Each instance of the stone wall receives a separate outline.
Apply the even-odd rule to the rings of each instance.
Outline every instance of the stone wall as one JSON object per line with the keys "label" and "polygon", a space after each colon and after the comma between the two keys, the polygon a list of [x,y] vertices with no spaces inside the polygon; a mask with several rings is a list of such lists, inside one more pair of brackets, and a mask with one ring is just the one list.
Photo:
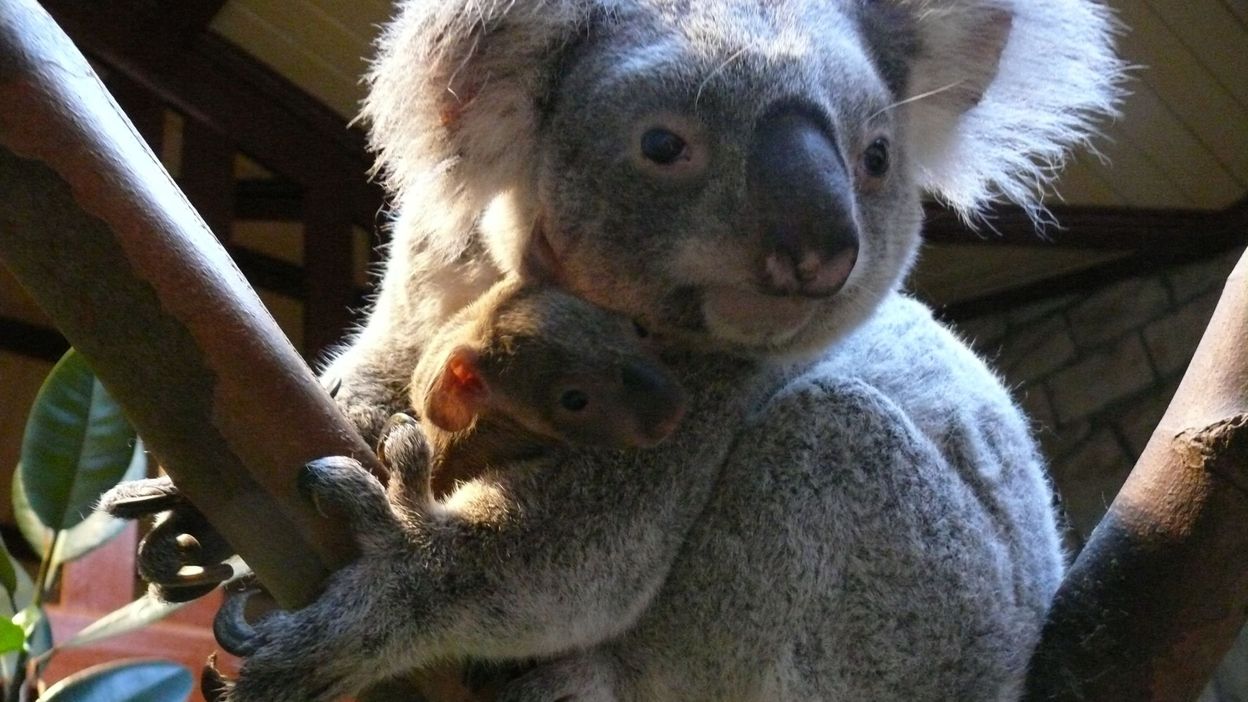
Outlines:
{"label": "stone wall", "polygon": [[[1208,322],[1228,276],[1242,254],[1237,249],[1201,262],[1178,265],[1137,277],[1117,280],[1084,292],[1062,295],[1007,311],[959,321],[954,325],[999,372],[1034,422],[1068,521],[1068,542],[1077,551],[1120,488],[1169,403]],[[1200,702],[1248,702],[1248,638],[1245,634]]]}

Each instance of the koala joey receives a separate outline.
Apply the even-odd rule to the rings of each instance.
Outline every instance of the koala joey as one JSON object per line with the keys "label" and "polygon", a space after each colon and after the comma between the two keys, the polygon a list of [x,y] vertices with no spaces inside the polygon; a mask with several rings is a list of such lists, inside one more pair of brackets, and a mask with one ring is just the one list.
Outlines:
{"label": "koala joey", "polygon": [[604,310],[549,285],[508,277],[452,318],[431,340],[413,375],[411,405],[419,411],[432,454],[433,492],[446,496],[456,484],[519,459],[533,459],[558,443],[624,448],[654,447],[674,430],[684,412],[684,397],[679,385],[648,346],[648,331],[628,318]]}
{"label": "koala joey", "polygon": [[[558,286],[583,299],[641,322],[661,339],[664,360],[688,397],[685,416],[658,450],[620,451],[598,446],[560,446],[557,470],[500,470],[464,495],[463,509],[398,518],[381,485],[344,459],[318,460],[303,473],[310,494],[344,508],[363,552],[303,611],[275,613],[246,632],[248,654],[230,700],[331,700],[387,675],[448,659],[542,661],[502,691],[509,700],[1014,700],[1063,565],[1046,477],[1025,420],[991,370],[898,288],[917,251],[925,189],[969,217],[996,199],[1012,200],[1040,216],[1039,195],[1071,146],[1091,138],[1097,118],[1114,112],[1122,68],[1112,51],[1113,18],[1093,0],[405,0],[381,37],[363,115],[398,214],[379,295],[368,321],[326,371],[342,382],[338,400],[364,433],[375,436],[390,414],[407,406],[410,376],[439,327],[500,279],[521,269],[527,250],[543,251]],[[420,431],[400,426],[387,439],[404,470],[422,471]]]}

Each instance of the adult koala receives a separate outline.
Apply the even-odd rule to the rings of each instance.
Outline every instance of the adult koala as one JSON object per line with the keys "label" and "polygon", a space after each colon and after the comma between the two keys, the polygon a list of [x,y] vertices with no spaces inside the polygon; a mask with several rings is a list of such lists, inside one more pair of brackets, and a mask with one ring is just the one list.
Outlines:
{"label": "adult koala", "polygon": [[330,700],[391,674],[450,657],[545,660],[503,693],[510,700],[1014,700],[1063,564],[1042,466],[1025,421],[993,374],[921,306],[896,291],[919,242],[922,188],[969,214],[999,195],[1035,209],[1038,191],[1069,145],[1088,137],[1092,118],[1113,111],[1120,66],[1110,51],[1111,21],[1103,7],[1084,0],[469,0],[405,2],[383,36],[364,113],[399,215],[380,296],[369,322],[328,372],[343,381],[339,399],[363,431],[375,437],[389,413],[406,408],[405,386],[429,329],[532,255],[564,286],[590,301],[632,315],[667,341],[669,361],[691,395],[688,419],[663,447],[650,451],[569,450],[560,471],[515,470],[457,493],[456,511],[393,511],[377,483],[339,458],[310,465],[305,481],[317,499],[335,503],[351,514],[364,553],[306,610],[269,616],[241,636],[248,655],[231,701]]}

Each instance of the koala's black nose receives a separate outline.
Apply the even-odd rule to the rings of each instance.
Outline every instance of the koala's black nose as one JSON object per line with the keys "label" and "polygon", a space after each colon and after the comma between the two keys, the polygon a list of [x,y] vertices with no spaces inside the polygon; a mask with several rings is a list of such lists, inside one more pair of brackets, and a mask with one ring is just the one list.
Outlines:
{"label": "koala's black nose", "polygon": [[748,196],[756,216],[762,248],[761,281],[774,292],[818,297],[835,294],[843,285],[856,263],[859,245],[858,228],[854,215],[852,179],[830,132],[812,114],[798,107],[788,107],[775,111],[759,123],[749,155],[747,177]]}

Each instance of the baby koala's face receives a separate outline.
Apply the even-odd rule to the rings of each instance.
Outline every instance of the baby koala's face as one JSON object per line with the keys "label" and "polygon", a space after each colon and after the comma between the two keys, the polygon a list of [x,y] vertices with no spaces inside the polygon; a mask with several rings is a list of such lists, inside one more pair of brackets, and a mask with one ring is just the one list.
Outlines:
{"label": "baby koala's face", "polygon": [[[647,331],[626,317],[606,311],[547,285],[513,286],[497,296],[470,327],[455,333],[464,335],[442,360],[424,396],[424,419],[448,432],[469,430],[479,418],[508,419],[534,435],[571,444],[626,448],[654,446],[668,436],[682,419],[686,403],[683,389],[650,347]],[[425,377],[419,368],[415,377]]]}
{"label": "baby koala's face", "polygon": [[484,382],[490,386],[491,406],[538,434],[572,444],[625,448],[654,446],[675,430],[685,411],[685,393],[651,348],[648,333],[628,318],[602,309],[550,286],[522,290],[495,310],[485,342],[479,352],[479,364]]}

